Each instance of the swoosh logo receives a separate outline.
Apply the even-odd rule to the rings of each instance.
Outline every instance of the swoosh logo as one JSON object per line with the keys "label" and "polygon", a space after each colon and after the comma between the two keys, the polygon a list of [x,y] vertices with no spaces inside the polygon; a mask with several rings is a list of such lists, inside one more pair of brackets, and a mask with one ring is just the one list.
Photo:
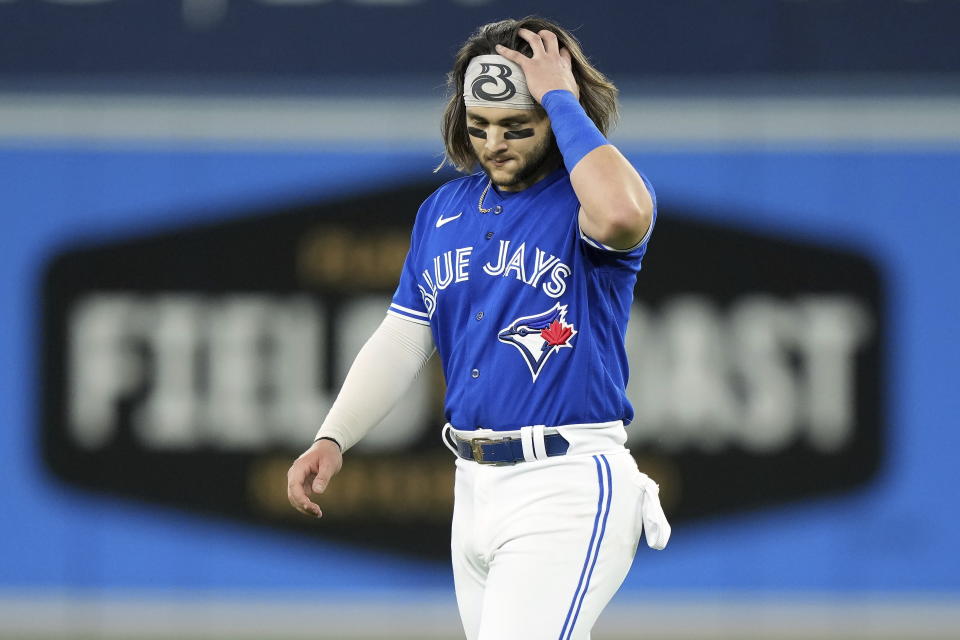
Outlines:
{"label": "swoosh logo", "polygon": [[457,214],[457,215],[445,218],[441,215],[439,219],[437,220],[436,224],[436,228],[440,228],[447,223],[457,219],[463,215],[463,211]]}

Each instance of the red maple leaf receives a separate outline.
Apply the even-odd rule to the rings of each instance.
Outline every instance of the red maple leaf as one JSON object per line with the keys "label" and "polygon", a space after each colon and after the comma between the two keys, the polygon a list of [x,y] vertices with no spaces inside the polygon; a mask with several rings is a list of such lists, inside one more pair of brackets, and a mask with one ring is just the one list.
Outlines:
{"label": "red maple leaf", "polygon": [[563,326],[558,320],[554,320],[550,326],[541,331],[541,337],[546,341],[549,346],[560,346],[565,344],[572,334],[572,330],[571,326]]}

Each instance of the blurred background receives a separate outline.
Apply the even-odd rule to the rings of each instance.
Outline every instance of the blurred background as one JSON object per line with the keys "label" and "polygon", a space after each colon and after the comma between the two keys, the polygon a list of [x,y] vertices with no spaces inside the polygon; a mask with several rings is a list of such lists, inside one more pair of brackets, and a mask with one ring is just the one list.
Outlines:
{"label": "blurred background", "polygon": [[481,23],[537,12],[573,29],[593,61],[622,88],[622,118],[611,139],[657,187],[660,217],[638,283],[628,339],[634,420],[629,443],[642,468],[658,481],[675,536],[662,553],[639,547],[634,569],[596,628],[594,638],[960,638],[960,513],[957,508],[959,299],[960,165],[960,0],[524,1],[456,0],[0,0],[0,303],[4,312],[0,382],[0,638],[456,638],[461,636],[448,564],[452,461],[439,440],[444,389],[438,365],[427,371],[396,410],[354,451],[324,499],[321,522],[299,516],[285,502],[285,468],[310,442],[357,350],[382,317],[395,284],[418,204],[453,172],[438,171],[444,76],[460,43]]}

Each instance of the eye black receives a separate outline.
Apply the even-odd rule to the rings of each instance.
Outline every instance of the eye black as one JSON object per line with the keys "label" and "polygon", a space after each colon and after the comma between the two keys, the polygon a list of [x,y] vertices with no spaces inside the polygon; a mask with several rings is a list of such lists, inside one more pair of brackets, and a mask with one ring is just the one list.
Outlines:
{"label": "eye black", "polygon": [[512,131],[508,131],[504,133],[504,139],[519,139],[531,137],[534,135],[534,128],[526,128]]}
{"label": "eye black", "polygon": [[467,131],[470,136],[481,139],[486,139],[487,135],[485,131],[481,129],[474,127],[467,127]]}

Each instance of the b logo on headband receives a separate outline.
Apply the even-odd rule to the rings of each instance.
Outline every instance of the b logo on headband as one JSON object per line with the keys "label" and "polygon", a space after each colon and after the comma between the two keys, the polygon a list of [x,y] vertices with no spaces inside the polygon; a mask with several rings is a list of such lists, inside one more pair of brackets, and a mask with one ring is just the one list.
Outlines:
{"label": "b logo on headband", "polygon": [[463,99],[467,107],[491,107],[513,109],[534,109],[537,105],[529,92],[523,70],[515,63],[499,55],[491,54],[473,57],[470,61],[465,72],[463,87]]}
{"label": "b logo on headband", "polygon": [[[510,67],[505,64],[493,63],[481,63],[480,75],[474,80],[471,86],[471,90],[474,96],[479,99],[491,101],[503,101],[508,100],[516,94],[516,87],[508,78],[512,75],[512,71]],[[502,82],[503,89],[497,93],[490,93],[484,89],[484,86],[490,84],[497,85]],[[492,66],[500,72],[496,76],[488,75]]]}

